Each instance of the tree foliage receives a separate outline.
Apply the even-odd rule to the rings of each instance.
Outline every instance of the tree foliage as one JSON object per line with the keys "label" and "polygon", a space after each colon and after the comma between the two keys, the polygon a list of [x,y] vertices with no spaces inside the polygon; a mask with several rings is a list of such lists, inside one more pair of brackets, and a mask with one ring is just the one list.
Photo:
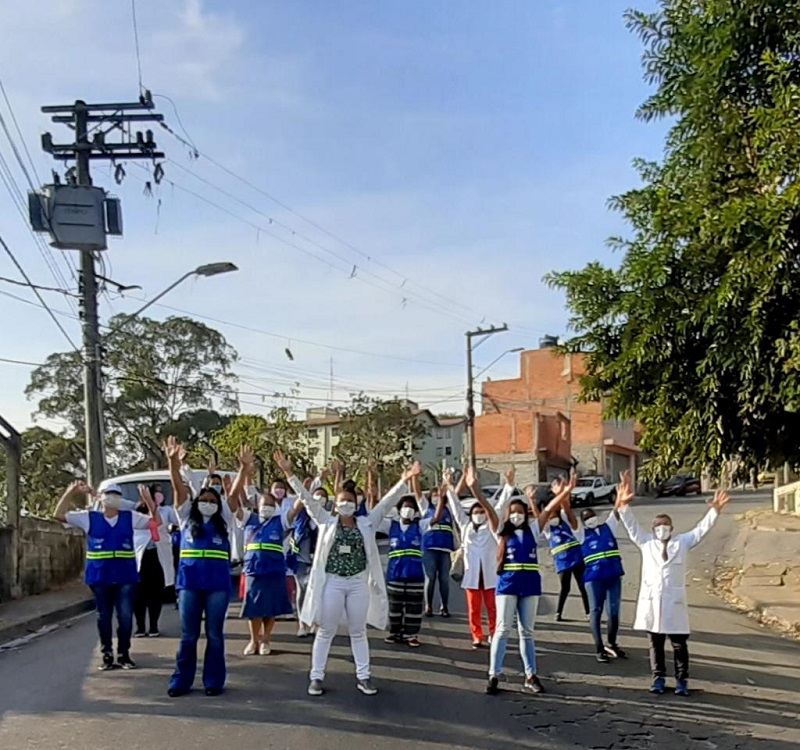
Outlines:
{"label": "tree foliage", "polygon": [[[163,321],[137,317],[121,326],[123,315],[110,320],[109,332],[103,335],[102,346],[105,380],[106,443],[111,465],[126,469],[161,465],[160,443],[168,426],[171,430],[186,411],[210,410],[215,403],[227,410],[237,407],[232,366],[238,356],[222,334],[200,322],[184,317],[171,317]],[[74,435],[83,435],[84,425],[81,357],[76,352],[52,354],[42,366],[33,371],[26,393],[29,398],[38,398],[37,415],[68,420]]]}
{"label": "tree foliage", "polygon": [[410,462],[421,441],[427,434],[427,429],[408,406],[396,400],[385,401],[360,394],[353,398],[352,403],[341,412],[342,421],[339,427],[339,442],[334,452],[345,464],[351,476],[363,476],[365,468],[370,461],[375,461],[382,475],[391,481]]}
{"label": "tree foliage", "polygon": [[659,162],[636,162],[642,185],[610,200],[631,226],[630,236],[610,239],[610,245],[624,253],[618,270],[592,263],[582,270],[553,273],[546,280],[565,291],[575,335],[566,345],[569,350],[587,352],[587,371],[582,394],[589,399],[604,399],[611,416],[640,419],[645,427],[642,446],[654,455],[650,471],[661,474],[676,466],[708,467],[718,474],[728,459],[739,458],[743,468],[784,462],[800,463],[800,188],[800,0],[769,3],[758,0],[664,0],[658,13],[629,12],[627,22],[643,41],[645,78],[656,88],[637,114],[645,121],[670,118],[664,158]]}

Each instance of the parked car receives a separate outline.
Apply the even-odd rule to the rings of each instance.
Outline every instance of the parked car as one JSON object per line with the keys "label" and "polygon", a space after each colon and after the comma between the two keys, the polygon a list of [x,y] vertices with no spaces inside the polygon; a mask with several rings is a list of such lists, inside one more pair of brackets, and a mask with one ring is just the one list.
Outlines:
{"label": "parked car", "polygon": [[[481,487],[481,490],[485,498],[489,501],[491,505],[495,505],[499,497],[504,485],[489,485]],[[470,495],[466,495],[459,498],[463,509],[468,513],[475,503],[475,499]],[[515,487],[511,497],[515,497],[525,498],[524,493],[520,489]]]}
{"label": "parked car", "polygon": [[617,493],[616,485],[608,483],[603,477],[597,476],[586,476],[578,479],[577,484],[572,493],[571,502],[574,507],[583,506],[589,506],[593,505],[597,502],[607,502],[612,504],[616,501]]}
{"label": "parked car", "polygon": [[691,474],[679,474],[661,483],[657,488],[657,497],[671,496],[684,497],[689,494],[695,494],[700,495],[702,491],[700,479]]}

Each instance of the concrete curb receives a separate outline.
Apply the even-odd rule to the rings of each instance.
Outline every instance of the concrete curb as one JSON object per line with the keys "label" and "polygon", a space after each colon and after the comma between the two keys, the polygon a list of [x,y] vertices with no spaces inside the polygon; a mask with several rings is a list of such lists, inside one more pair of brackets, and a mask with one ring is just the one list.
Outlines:
{"label": "concrete curb", "polygon": [[43,614],[26,621],[13,624],[6,627],[0,627],[0,647],[9,642],[36,632],[42,628],[60,623],[94,609],[95,604],[93,596],[84,599]]}

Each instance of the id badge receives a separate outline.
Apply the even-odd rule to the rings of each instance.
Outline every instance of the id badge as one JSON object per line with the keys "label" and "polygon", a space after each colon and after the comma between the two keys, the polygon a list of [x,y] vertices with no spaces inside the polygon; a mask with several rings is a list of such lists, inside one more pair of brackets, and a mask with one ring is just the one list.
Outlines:
{"label": "id badge", "polygon": [[349,545],[339,545],[339,554],[351,554],[351,546]]}

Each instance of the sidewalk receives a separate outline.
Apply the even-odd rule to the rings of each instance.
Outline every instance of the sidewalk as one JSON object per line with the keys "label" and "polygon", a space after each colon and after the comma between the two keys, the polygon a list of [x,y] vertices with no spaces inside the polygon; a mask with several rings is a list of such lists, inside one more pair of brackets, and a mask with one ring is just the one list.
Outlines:
{"label": "sidewalk", "polygon": [[777,514],[768,509],[751,510],[737,517],[741,524],[738,548],[742,553],[740,568],[729,575],[717,580],[723,594],[728,601],[757,618],[761,622],[796,638],[800,638],[800,517]]}
{"label": "sidewalk", "polygon": [[0,603],[0,647],[8,642],[35,632],[46,626],[52,625],[91,610],[94,605],[93,596],[81,579],[59,588],[39,595],[25,597]]}

